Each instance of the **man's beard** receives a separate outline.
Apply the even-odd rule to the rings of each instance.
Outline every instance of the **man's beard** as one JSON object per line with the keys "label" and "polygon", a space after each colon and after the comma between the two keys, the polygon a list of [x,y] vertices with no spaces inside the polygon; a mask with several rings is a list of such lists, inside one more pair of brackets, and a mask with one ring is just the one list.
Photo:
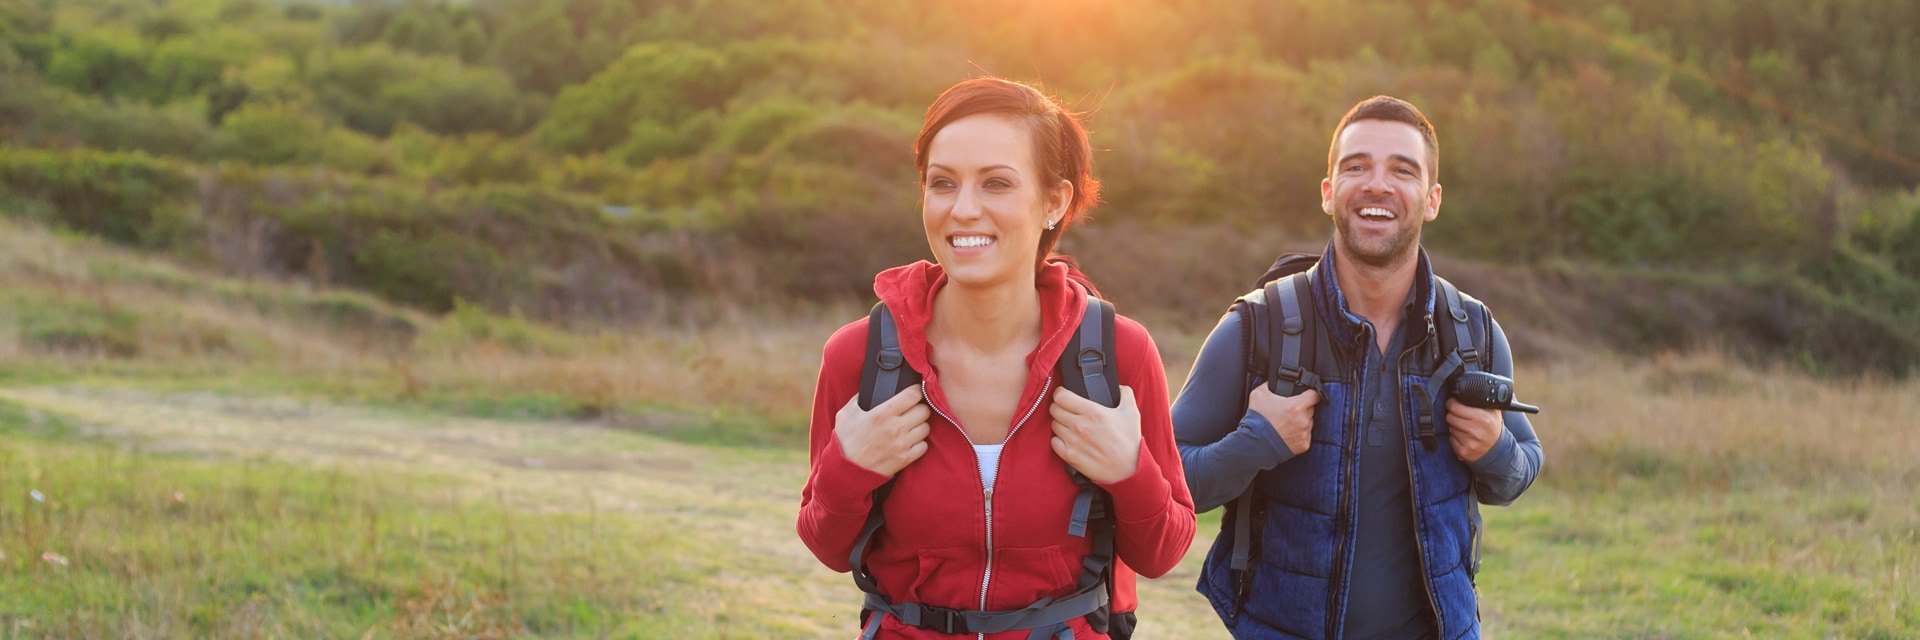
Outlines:
{"label": "man's beard", "polygon": [[[1395,230],[1385,238],[1363,240],[1354,227],[1361,215],[1351,212],[1352,207],[1348,207],[1337,219],[1341,249],[1352,260],[1371,267],[1389,267],[1396,266],[1415,255],[1413,248],[1419,241],[1420,225],[1410,222],[1408,218],[1397,218]],[[1414,211],[1424,210],[1424,202],[1415,203]],[[1402,212],[1400,216],[1414,216],[1414,212]]]}

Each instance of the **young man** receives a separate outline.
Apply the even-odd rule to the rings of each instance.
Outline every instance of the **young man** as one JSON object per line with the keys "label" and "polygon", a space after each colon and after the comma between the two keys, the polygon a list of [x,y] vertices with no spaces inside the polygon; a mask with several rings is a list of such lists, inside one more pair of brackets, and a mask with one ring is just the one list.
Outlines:
{"label": "young man", "polygon": [[[1355,105],[1336,127],[1321,191],[1323,210],[1333,219],[1333,240],[1312,269],[1241,299],[1260,313],[1229,311],[1209,337],[1171,413],[1197,511],[1233,504],[1208,557],[1199,585],[1236,638],[1476,638],[1480,634],[1474,585],[1479,531],[1477,504],[1509,505],[1534,481],[1543,460],[1540,445],[1526,416],[1519,412],[1471,407],[1449,396],[1446,385],[1464,368],[1512,377],[1511,353],[1504,335],[1482,305],[1435,277],[1419,241],[1422,225],[1437,218],[1441,202],[1436,134],[1423,113],[1405,101],[1380,95]],[[1298,334],[1294,352],[1318,355],[1300,377],[1269,365],[1282,359],[1281,332]],[[1275,314],[1286,320],[1277,331],[1250,320]],[[1285,383],[1269,389],[1269,370]],[[1287,301],[1265,299],[1282,290]]]}

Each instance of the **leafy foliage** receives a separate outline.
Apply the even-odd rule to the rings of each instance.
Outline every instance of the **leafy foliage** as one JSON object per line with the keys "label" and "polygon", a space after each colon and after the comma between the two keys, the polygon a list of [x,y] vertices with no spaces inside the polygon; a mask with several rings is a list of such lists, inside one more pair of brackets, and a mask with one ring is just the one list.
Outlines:
{"label": "leafy foliage", "polygon": [[[10,211],[240,269],[313,278],[309,264],[329,264],[324,276],[432,309],[449,309],[457,297],[499,312],[524,303],[535,316],[572,306],[634,308],[631,302],[556,303],[536,291],[586,292],[595,276],[616,283],[592,295],[713,294],[749,287],[798,296],[864,295],[874,270],[921,256],[909,144],[928,101],[949,83],[984,72],[1040,81],[1091,115],[1098,171],[1109,190],[1099,218],[1157,236],[1196,226],[1314,239],[1327,233],[1315,194],[1329,132],[1347,105],[1383,92],[1419,103],[1440,130],[1444,217],[1425,237],[1437,251],[1530,263],[1565,260],[1623,267],[1737,274],[1758,268],[1769,282],[1816,282],[1876,327],[1920,320],[1902,300],[1920,272],[1920,223],[1901,199],[1920,179],[1920,67],[1914,6],[1865,0],[1656,2],[1641,0],[1262,2],[1251,0],[1098,3],[677,0],[502,0],[276,4],[249,0],[175,0],[168,2],[0,0],[0,158],[7,159]],[[1092,271],[1119,275],[1107,290],[1149,301],[1187,299],[1130,271],[1131,263]],[[148,178],[89,168],[102,162],[161,167],[183,185],[141,205]],[[617,252],[561,245],[524,246],[532,237],[625,249]],[[236,231],[232,211],[273,221]],[[515,234],[476,233],[508,219]]]}

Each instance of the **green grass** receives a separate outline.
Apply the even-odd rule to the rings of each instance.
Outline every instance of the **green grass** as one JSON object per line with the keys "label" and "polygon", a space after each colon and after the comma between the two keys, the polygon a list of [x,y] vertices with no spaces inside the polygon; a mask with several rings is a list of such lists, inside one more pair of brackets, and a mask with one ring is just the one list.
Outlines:
{"label": "green grass", "polygon": [[705,622],[688,616],[682,593],[695,593],[715,562],[700,541],[632,519],[590,514],[532,514],[506,507],[504,498],[474,497],[446,479],[302,467],[273,462],[200,460],[76,439],[70,421],[0,400],[0,491],[0,637],[55,635],[94,637],[420,637],[540,637],[563,636],[671,637],[699,635]]}
{"label": "green grass", "polygon": [[1724,494],[1662,491],[1651,484],[1610,493],[1564,491],[1538,486],[1511,509],[1487,509],[1489,528],[1479,582],[1489,630],[1500,636],[1535,638],[1704,638],[1793,637],[1920,638],[1920,590],[1912,573],[1920,564],[1920,504],[1913,496],[1787,487]]}

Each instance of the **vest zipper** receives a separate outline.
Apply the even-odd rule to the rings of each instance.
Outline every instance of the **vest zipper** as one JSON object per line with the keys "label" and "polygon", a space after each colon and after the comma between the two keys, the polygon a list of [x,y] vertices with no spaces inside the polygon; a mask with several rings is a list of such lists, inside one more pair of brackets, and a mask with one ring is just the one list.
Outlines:
{"label": "vest zipper", "polygon": [[[1348,566],[1349,538],[1353,529],[1350,498],[1357,490],[1358,445],[1360,429],[1347,428],[1345,442],[1341,443],[1343,456],[1352,461],[1344,485],[1350,489],[1341,491],[1336,510],[1336,531],[1343,527],[1349,534],[1336,537],[1335,562],[1330,577],[1330,587],[1327,599],[1326,638],[1340,637],[1343,614],[1340,595]],[[1348,401],[1344,419],[1347,425],[1359,424],[1359,402]],[[1354,381],[1356,389],[1363,388],[1360,371],[1355,369],[1348,378]],[[1364,331],[1361,336],[1362,342],[1368,339]],[[1358,367],[1364,369],[1364,362]]]}
{"label": "vest zipper", "polygon": [[[986,483],[984,469],[976,456],[976,466],[983,489],[984,510],[986,530],[986,564],[980,591],[978,610],[986,611],[987,595],[993,570],[994,555],[992,514],[993,504],[993,487]],[[1042,392],[1020,420],[1016,421],[1003,442],[1001,450],[995,454],[996,468],[1004,454],[1004,446],[1033,415],[1048,395],[1047,391],[1051,389],[1051,375],[1043,383]],[[929,402],[928,406],[958,429],[971,446],[975,445],[959,422]],[[923,378],[920,385],[924,397],[928,397],[927,383]],[[984,632],[976,635],[977,640],[985,640]]]}
{"label": "vest zipper", "polygon": [[[1414,448],[1404,432],[1405,422],[1404,417],[1401,426],[1404,431],[1401,435],[1402,445],[1407,448],[1407,469],[1409,484],[1410,508],[1412,512],[1415,534],[1414,538],[1420,558],[1423,593],[1427,596],[1430,608],[1434,614],[1438,633],[1444,634],[1446,629],[1442,612],[1437,606],[1437,600],[1433,594],[1431,580],[1427,568],[1430,559],[1420,533],[1421,526],[1419,508],[1419,499],[1413,458],[1416,454]],[[1393,377],[1397,378],[1404,370],[1406,356],[1433,340],[1434,328],[1432,313],[1426,315],[1428,333],[1419,344],[1402,352],[1397,360]],[[1442,417],[1437,415],[1430,418],[1437,421]],[[1393,381],[1398,389],[1400,384],[1397,379]]]}

